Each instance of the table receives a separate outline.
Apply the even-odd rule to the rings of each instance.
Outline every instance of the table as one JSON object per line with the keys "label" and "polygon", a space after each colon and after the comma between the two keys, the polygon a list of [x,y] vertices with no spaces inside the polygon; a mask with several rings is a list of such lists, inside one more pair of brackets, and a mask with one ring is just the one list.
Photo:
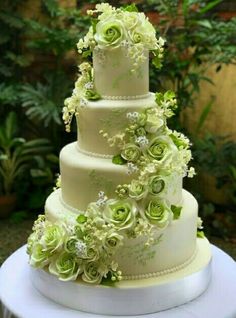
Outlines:
{"label": "table", "polygon": [[[64,307],[49,300],[40,294],[32,285],[29,278],[29,272],[28,257],[26,254],[26,247],[23,246],[10,256],[1,267],[0,272],[0,298],[3,304],[4,312],[4,318],[12,318],[14,314],[18,318],[95,318],[105,317],[103,316],[80,312]],[[236,264],[231,257],[218,248],[212,245],[213,260],[212,263],[212,280],[206,292],[196,299],[184,305],[161,312],[142,316],[131,316],[138,318],[142,317],[155,318],[203,318],[207,317],[212,318],[236,318]],[[108,318],[116,316],[105,316]],[[124,318],[128,316],[121,316]]]}

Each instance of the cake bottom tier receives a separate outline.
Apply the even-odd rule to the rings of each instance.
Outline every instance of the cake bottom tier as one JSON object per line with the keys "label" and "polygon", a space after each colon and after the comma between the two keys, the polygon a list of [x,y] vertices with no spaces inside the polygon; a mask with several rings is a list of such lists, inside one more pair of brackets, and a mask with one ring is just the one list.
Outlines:
{"label": "cake bottom tier", "polygon": [[[127,280],[144,278],[158,276],[178,270],[184,267],[196,257],[196,237],[197,229],[198,207],[196,199],[187,191],[183,189],[182,197],[183,197],[181,214],[179,219],[171,221],[169,225],[163,230],[158,230],[155,234],[154,244],[145,247],[147,237],[143,236],[136,238],[125,238],[124,243],[117,252],[115,260],[117,261],[119,268],[122,272],[123,279]],[[61,222],[66,223],[70,222],[70,218],[73,220],[79,212],[63,205],[63,201],[61,201],[61,193],[58,189],[50,195],[46,202],[45,210],[46,218],[52,222]]]}
{"label": "cake bottom tier", "polygon": [[60,281],[54,276],[43,270],[39,270],[31,269],[31,280],[36,289],[40,291],[43,295],[60,304],[74,309],[98,314],[111,315],[135,315],[152,313],[168,309],[185,303],[197,297],[204,292],[210,282],[211,274],[211,254],[209,242],[205,239],[197,239],[196,257],[186,266],[180,270],[157,277],[135,280],[127,280],[119,282],[113,287],[99,285],[93,286],[78,281],[74,282],[64,282]]}

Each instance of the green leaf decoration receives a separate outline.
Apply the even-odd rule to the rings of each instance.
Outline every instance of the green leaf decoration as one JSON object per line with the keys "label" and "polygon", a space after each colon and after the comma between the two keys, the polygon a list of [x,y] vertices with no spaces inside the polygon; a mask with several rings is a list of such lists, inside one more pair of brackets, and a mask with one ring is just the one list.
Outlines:
{"label": "green leaf decoration", "polygon": [[174,92],[170,90],[166,91],[164,95],[164,99],[172,99],[176,97],[174,96],[176,96]]}
{"label": "green leaf decoration", "polygon": [[99,20],[96,18],[92,18],[91,21],[92,26],[93,30],[94,35],[96,32],[96,26]]}
{"label": "green leaf decoration", "polygon": [[111,279],[111,275],[112,276],[110,272],[109,271],[106,278],[104,277],[102,278],[101,285],[113,287],[115,286],[116,281],[112,281]]}
{"label": "green leaf decoration", "polygon": [[173,212],[174,220],[179,219],[181,213],[182,207],[180,206],[171,205],[171,211]]}
{"label": "green leaf decoration", "polygon": [[82,56],[84,58],[89,58],[87,57],[92,56],[92,52],[89,48],[88,50],[83,51]]}
{"label": "green leaf decoration", "polygon": [[114,156],[113,155],[112,162],[113,163],[118,165],[122,165],[126,164],[127,161],[119,154]]}
{"label": "green leaf decoration", "polygon": [[77,220],[78,223],[82,224],[86,222],[87,221],[87,217],[84,215],[82,214],[78,216],[76,220]]}
{"label": "green leaf decoration", "polygon": [[101,95],[95,91],[90,89],[87,89],[85,93],[85,98],[89,100],[97,100],[101,99]]}
{"label": "green leaf decoration", "polygon": [[164,97],[162,93],[156,93],[155,96],[155,102],[159,105],[164,101]]}
{"label": "green leaf decoration", "polygon": [[202,230],[198,230],[197,233],[197,237],[200,238],[205,238],[205,235],[203,231]]}
{"label": "green leaf decoration", "polygon": [[133,3],[129,5],[127,5],[123,7],[122,8],[123,11],[134,12],[138,12],[138,10],[137,6]]}

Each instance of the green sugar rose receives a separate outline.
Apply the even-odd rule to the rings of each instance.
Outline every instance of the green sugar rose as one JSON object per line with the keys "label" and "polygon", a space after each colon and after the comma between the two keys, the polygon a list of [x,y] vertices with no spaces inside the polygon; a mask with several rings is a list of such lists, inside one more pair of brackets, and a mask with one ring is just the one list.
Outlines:
{"label": "green sugar rose", "polygon": [[144,184],[137,180],[132,180],[129,187],[129,194],[130,198],[137,200],[140,200],[144,198],[147,194],[147,188]]}
{"label": "green sugar rose", "polygon": [[144,205],[144,209],[140,211],[141,215],[146,219],[152,224],[157,226],[159,228],[163,228],[167,226],[169,222],[170,216],[170,210],[165,202],[161,200],[157,199],[152,199],[154,200],[147,201]]}
{"label": "green sugar rose", "polygon": [[163,119],[158,116],[155,110],[156,109],[149,109],[146,111],[147,117],[147,118],[145,126],[145,130],[150,133],[154,134],[155,133],[162,127],[164,123]]}
{"label": "green sugar rose", "polygon": [[115,232],[112,231],[108,233],[107,234],[104,241],[104,248],[108,251],[106,252],[110,253],[108,252],[113,253],[113,250],[116,249],[122,245],[123,238],[124,237]]}
{"label": "green sugar rose", "polygon": [[44,249],[51,252],[52,253],[62,247],[65,235],[65,231],[64,230],[61,226],[57,225],[49,225],[45,227],[45,230],[43,235],[41,239],[40,238],[40,242],[44,247]]}
{"label": "green sugar rose", "polygon": [[84,267],[84,272],[82,276],[82,278],[85,282],[93,284],[98,284],[101,282],[103,275],[103,273],[100,273],[99,270],[99,263],[95,262],[88,262]]}
{"label": "green sugar rose", "polygon": [[120,20],[116,19],[112,16],[111,16],[106,19],[98,22],[96,26],[96,32],[94,36],[95,40],[97,43],[98,47],[102,49],[109,48],[115,48],[119,46],[121,41],[125,38],[125,31],[123,23]]}
{"label": "green sugar rose", "polygon": [[74,280],[83,272],[83,269],[81,264],[75,255],[67,252],[62,252],[59,256],[54,258],[49,266],[49,272],[54,275],[58,276],[59,280],[65,281]]}
{"label": "green sugar rose", "polygon": [[30,265],[37,268],[42,268],[48,264],[49,263],[50,255],[49,251],[45,250],[43,246],[39,243],[35,242],[33,246],[31,248],[32,253],[30,257]]}
{"label": "green sugar rose", "polygon": [[154,159],[159,161],[163,161],[173,154],[173,153],[172,149],[174,144],[173,143],[171,139],[168,137],[164,136],[162,137],[156,137],[150,141],[149,148],[148,146],[147,152],[148,156]]}
{"label": "green sugar rose", "polygon": [[165,186],[165,182],[161,177],[157,176],[152,176],[148,181],[148,190],[150,194],[154,196],[159,194],[164,190]]}
{"label": "green sugar rose", "polygon": [[135,217],[137,213],[137,208],[136,203],[129,199],[123,200],[118,200],[112,199],[107,201],[104,211],[104,219],[109,223],[113,224],[116,228],[120,230],[129,229],[133,227],[135,223]]}
{"label": "green sugar rose", "polygon": [[146,114],[144,113],[139,113],[139,115],[137,121],[138,125],[143,126],[145,126],[147,118]]}
{"label": "green sugar rose", "polygon": [[122,158],[123,158],[128,161],[135,162],[140,158],[141,152],[140,148],[134,144],[128,143],[128,145],[127,143],[121,153]]}

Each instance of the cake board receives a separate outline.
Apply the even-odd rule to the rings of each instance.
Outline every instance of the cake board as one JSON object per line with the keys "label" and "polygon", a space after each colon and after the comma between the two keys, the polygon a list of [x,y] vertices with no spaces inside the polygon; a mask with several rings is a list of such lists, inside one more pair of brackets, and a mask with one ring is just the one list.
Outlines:
{"label": "cake board", "polygon": [[[58,304],[42,296],[32,285],[30,278],[30,268],[28,265],[28,257],[25,251],[27,247],[24,246],[11,255],[3,265],[0,270],[0,298],[5,308],[17,317],[24,318],[39,318],[43,317],[48,318],[95,318],[104,317],[104,315],[97,315],[74,310]],[[161,318],[177,318],[175,317],[188,318],[212,317],[219,318],[236,318],[236,312],[235,296],[236,292],[236,265],[232,258],[216,247],[212,245],[212,277],[208,289],[200,296],[194,300],[183,305],[165,311],[141,316],[132,316],[135,317]]]}

